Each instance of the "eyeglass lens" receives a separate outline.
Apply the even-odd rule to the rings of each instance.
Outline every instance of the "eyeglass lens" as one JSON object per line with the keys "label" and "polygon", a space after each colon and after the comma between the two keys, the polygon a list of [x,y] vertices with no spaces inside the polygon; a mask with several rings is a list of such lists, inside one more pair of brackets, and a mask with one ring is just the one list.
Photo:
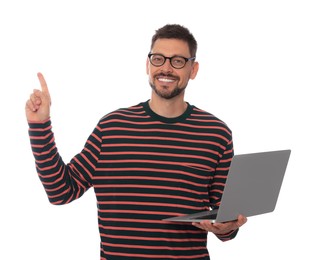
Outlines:
{"label": "eyeglass lens", "polygon": [[185,58],[183,57],[176,56],[170,57],[166,57],[162,55],[158,54],[153,54],[155,55],[150,55],[150,59],[151,63],[155,66],[161,66],[165,63],[166,59],[169,59],[170,61],[171,66],[172,66],[175,68],[182,68],[185,66],[186,62]]}

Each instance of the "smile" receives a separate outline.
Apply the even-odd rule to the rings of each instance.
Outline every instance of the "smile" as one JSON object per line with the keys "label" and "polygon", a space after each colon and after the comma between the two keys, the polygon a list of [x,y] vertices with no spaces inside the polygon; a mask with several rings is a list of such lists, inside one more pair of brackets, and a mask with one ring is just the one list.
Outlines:
{"label": "smile", "polygon": [[156,79],[159,81],[162,82],[170,83],[175,81],[175,79],[167,78],[160,77]]}

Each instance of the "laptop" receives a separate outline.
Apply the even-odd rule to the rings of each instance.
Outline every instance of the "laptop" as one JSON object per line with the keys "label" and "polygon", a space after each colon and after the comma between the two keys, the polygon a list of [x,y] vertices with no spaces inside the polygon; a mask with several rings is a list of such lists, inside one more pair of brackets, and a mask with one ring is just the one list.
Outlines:
{"label": "laptop", "polygon": [[163,219],[167,221],[184,222],[200,222],[203,220],[209,220],[212,222],[225,222],[237,219],[238,215],[241,214],[247,217],[268,213],[274,211],[277,201],[290,156],[291,150],[280,150],[274,151],[235,155],[232,159],[226,183],[219,208],[182,216]]}

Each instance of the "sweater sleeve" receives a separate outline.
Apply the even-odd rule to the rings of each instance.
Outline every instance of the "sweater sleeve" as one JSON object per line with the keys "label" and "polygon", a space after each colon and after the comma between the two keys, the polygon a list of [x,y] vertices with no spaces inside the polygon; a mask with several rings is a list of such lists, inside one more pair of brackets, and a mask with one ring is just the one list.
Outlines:
{"label": "sweater sleeve", "polygon": [[[210,188],[209,195],[210,193],[210,203],[212,208],[218,208],[220,204],[228,173],[234,152],[232,138],[227,144],[227,145],[220,159],[211,185]],[[216,234],[217,237],[222,241],[227,241],[233,239],[237,235],[238,231],[238,228],[237,230],[230,231],[229,233],[220,235]]]}
{"label": "sweater sleeve", "polygon": [[92,185],[92,181],[98,158],[100,152],[101,142],[100,131],[98,125],[88,139],[82,151],[78,154],[67,164],[64,163],[57,149],[50,119],[46,121],[44,122],[28,122],[29,126],[29,132],[31,147],[35,160],[36,170],[47,194],[50,203],[57,205],[66,204],[78,198],[83,195],[85,191],[89,189]]}

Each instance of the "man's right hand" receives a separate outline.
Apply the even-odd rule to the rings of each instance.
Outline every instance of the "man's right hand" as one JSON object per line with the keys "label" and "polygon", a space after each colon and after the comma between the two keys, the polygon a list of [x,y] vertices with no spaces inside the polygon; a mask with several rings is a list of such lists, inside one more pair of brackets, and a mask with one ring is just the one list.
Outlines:
{"label": "man's right hand", "polygon": [[31,122],[41,122],[47,120],[50,116],[50,112],[51,100],[48,88],[45,80],[42,74],[38,73],[37,75],[41,86],[41,90],[35,89],[34,90],[29,99],[27,100],[25,108],[26,116],[27,120]]}

